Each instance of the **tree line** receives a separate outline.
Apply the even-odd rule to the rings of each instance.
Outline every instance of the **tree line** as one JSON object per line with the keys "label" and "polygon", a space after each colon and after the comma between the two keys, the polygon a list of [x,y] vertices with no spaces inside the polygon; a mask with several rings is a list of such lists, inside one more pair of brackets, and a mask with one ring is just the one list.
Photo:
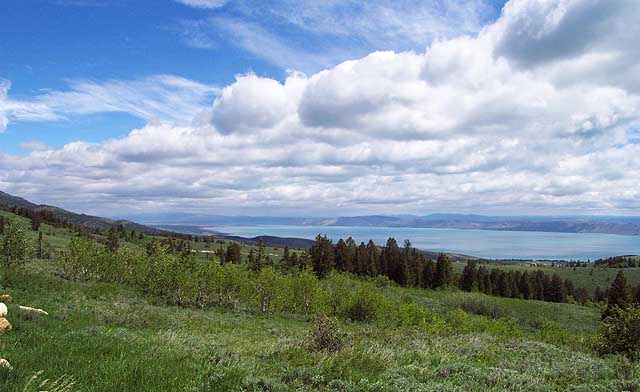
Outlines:
{"label": "tree line", "polygon": [[540,270],[533,272],[507,271],[497,268],[478,267],[478,263],[472,260],[467,263],[461,275],[454,273],[451,258],[444,254],[440,254],[435,261],[427,258],[406,239],[401,248],[394,238],[389,238],[383,247],[379,247],[370,240],[366,245],[363,241],[358,245],[351,237],[346,240],[341,239],[335,244],[326,236],[318,235],[306,256],[304,253],[296,262],[303,266],[309,258],[309,263],[317,276],[322,277],[333,270],[352,273],[365,276],[385,276],[401,286],[430,289],[447,286],[456,286],[465,291],[479,291],[489,295],[505,297],[541,300],[551,302],[567,302],[570,298],[585,304],[590,299],[589,292],[584,288],[576,288],[571,280],[562,278],[557,274],[549,275]]}

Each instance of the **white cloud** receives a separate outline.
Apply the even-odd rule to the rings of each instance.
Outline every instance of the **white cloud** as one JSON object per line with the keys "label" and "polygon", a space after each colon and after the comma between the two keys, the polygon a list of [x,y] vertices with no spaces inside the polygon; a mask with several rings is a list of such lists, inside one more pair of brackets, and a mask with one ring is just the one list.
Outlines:
{"label": "white cloud", "polygon": [[64,91],[47,91],[27,101],[12,100],[8,95],[11,84],[7,81],[0,80],[0,132],[4,130],[10,121],[35,121],[58,120],[73,116],[109,112],[123,112],[150,122],[158,121],[185,124],[190,124],[204,111],[208,110],[211,100],[220,92],[218,88],[173,75],[156,75],[140,80],[111,80],[100,82],[85,80],[71,80],[69,84],[70,88]]}
{"label": "white cloud", "polygon": [[223,6],[227,3],[227,0],[174,0],[181,4],[196,8],[209,9],[214,9],[219,8]]}
{"label": "white cloud", "polygon": [[217,48],[223,39],[227,44],[240,47],[252,55],[282,68],[311,72],[332,67],[343,61],[363,56],[374,50],[421,50],[433,40],[478,32],[494,11],[487,0],[440,0],[432,1],[404,0],[392,2],[385,0],[360,1],[310,0],[278,0],[267,3],[254,0],[237,0],[227,4],[228,13],[214,12],[205,19],[184,21],[176,27],[186,44],[198,48]]}
{"label": "white cloud", "polygon": [[[238,76],[210,105],[210,124],[192,124],[187,117],[163,108],[180,104],[184,97],[171,101],[156,98],[157,105],[139,103],[143,99],[125,100],[120,109],[146,117],[165,117],[172,121],[136,129],[126,137],[96,144],[77,142],[60,148],[36,149],[26,158],[0,154],[0,185],[10,191],[74,205],[92,212],[133,209],[150,210],[169,209],[217,212],[328,214],[463,211],[498,213],[637,213],[640,206],[640,144],[631,141],[640,125],[640,94],[637,71],[638,50],[632,44],[635,27],[609,29],[615,38],[603,37],[599,26],[634,26],[640,15],[635,2],[512,0],[499,20],[476,35],[437,40],[423,52],[378,52],[308,76],[292,72],[283,82],[250,74]],[[66,107],[94,89],[72,86],[73,94],[60,96]],[[107,109],[120,102],[125,93],[98,100]],[[519,41],[529,39],[540,57],[528,54]],[[578,23],[591,32],[584,37],[573,36]],[[571,46],[571,50],[557,50],[555,43]],[[611,70],[615,68],[630,78],[626,81]],[[186,90],[202,91],[185,80]],[[596,10],[603,20],[593,19]]]}

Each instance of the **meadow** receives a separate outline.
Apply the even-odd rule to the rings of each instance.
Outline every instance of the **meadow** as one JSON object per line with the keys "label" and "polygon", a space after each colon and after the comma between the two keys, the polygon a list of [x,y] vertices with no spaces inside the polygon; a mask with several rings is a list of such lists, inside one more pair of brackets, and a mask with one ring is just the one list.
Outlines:
{"label": "meadow", "polygon": [[[287,290],[275,294],[270,310],[263,312],[251,287],[258,280],[241,266],[234,266],[245,278],[235,306],[174,304],[153,292],[143,290],[131,283],[92,278],[70,279],[62,277],[58,260],[76,235],[69,230],[42,226],[55,257],[50,260],[31,260],[17,270],[4,270],[0,282],[0,293],[10,294],[15,300],[8,304],[12,331],[0,336],[0,357],[10,360],[14,370],[0,369],[0,391],[23,391],[34,374],[41,380],[68,377],[75,382],[69,391],[602,391],[639,390],[640,366],[619,355],[599,357],[592,347],[599,325],[601,307],[495,297],[474,292],[468,293],[452,288],[433,290],[399,287],[387,280],[359,278],[349,274],[336,274],[318,281],[318,294],[309,310],[286,307]],[[327,350],[309,345],[320,316],[327,314],[335,321],[339,350]],[[46,309],[50,316],[35,316],[18,311],[18,304]],[[368,316],[360,321],[354,311],[364,306]],[[300,274],[276,278],[295,283]],[[198,263],[216,262],[200,255]],[[122,246],[136,247],[137,240]],[[28,232],[34,242],[38,233]],[[243,255],[252,248],[243,245]],[[268,250],[275,256],[281,249]]]}

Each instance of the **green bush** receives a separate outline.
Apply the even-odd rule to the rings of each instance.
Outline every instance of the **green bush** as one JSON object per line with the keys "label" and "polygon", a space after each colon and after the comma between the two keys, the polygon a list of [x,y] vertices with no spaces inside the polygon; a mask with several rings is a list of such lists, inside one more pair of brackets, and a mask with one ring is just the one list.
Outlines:
{"label": "green bush", "polygon": [[489,303],[481,298],[473,297],[466,297],[463,301],[459,306],[459,308],[468,313],[478,315],[490,317],[494,319],[502,318],[511,316],[511,312],[503,309],[497,305]]}
{"label": "green bush", "polygon": [[23,221],[16,219],[9,219],[8,223],[4,226],[0,242],[0,260],[5,267],[12,268],[18,267],[24,264],[33,254],[34,250],[30,244],[26,234],[28,230],[27,226]]}
{"label": "green bush", "polygon": [[353,321],[363,321],[368,322],[378,319],[379,313],[382,309],[386,307],[388,301],[375,289],[369,285],[364,285],[353,294],[349,303],[344,312],[345,317]]}
{"label": "green bush", "polygon": [[614,307],[610,316],[603,320],[600,331],[596,339],[595,347],[599,354],[603,355],[608,354],[622,354],[632,360],[636,360],[640,359],[640,308],[636,306],[625,308]]}

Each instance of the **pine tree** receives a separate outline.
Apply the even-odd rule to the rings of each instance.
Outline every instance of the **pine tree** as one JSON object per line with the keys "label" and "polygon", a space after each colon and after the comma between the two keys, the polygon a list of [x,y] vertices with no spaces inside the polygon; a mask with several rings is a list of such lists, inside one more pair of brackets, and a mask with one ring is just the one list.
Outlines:
{"label": "pine tree", "polygon": [[367,266],[368,264],[369,258],[367,246],[362,241],[361,244],[357,247],[356,252],[355,259],[354,272],[360,275],[364,275],[368,274]]}
{"label": "pine tree", "polygon": [[531,280],[529,275],[526,271],[521,275],[519,283],[519,291],[522,298],[527,299],[531,299],[533,295],[533,289],[531,284]]}
{"label": "pine tree", "polygon": [[491,277],[491,276],[488,272],[484,277],[484,293],[488,295],[491,295],[493,290],[493,283]]}
{"label": "pine tree", "polygon": [[602,315],[602,320],[614,314],[616,308],[625,309],[629,303],[629,296],[626,278],[622,269],[617,274],[608,291],[607,302],[607,307]]}
{"label": "pine tree", "polygon": [[366,271],[367,275],[372,276],[376,276],[380,273],[379,262],[379,253],[378,248],[372,240],[369,240],[367,247],[367,255],[368,257],[366,265]]}
{"label": "pine tree", "polygon": [[485,284],[485,277],[488,273],[488,272],[485,266],[481,266],[478,270],[477,275],[477,279],[476,277],[478,287],[478,291],[483,292],[481,293],[486,293]]}
{"label": "pine tree", "polygon": [[447,285],[451,282],[452,276],[452,263],[449,257],[442,252],[438,257],[436,263],[436,269],[434,279],[434,287],[439,287]]}
{"label": "pine tree", "polygon": [[550,285],[550,301],[559,303],[566,302],[566,294],[565,290],[564,281],[555,273],[554,273],[551,280]]}
{"label": "pine tree", "polygon": [[498,278],[498,292],[500,296],[505,297],[510,297],[511,295],[511,285],[509,281],[509,275],[503,271],[499,271]]}
{"label": "pine tree", "polygon": [[236,243],[230,243],[227,248],[226,254],[225,257],[225,262],[230,263],[239,264],[241,261],[241,248],[240,244]]}
{"label": "pine tree", "polygon": [[477,262],[473,260],[469,260],[463,270],[462,274],[462,278],[460,282],[460,288],[464,291],[470,292],[473,290],[476,279],[477,274],[476,267]]}
{"label": "pine tree", "polygon": [[112,227],[109,231],[107,237],[107,242],[106,247],[109,252],[113,253],[117,252],[117,251],[119,247],[119,242],[115,229]]}
{"label": "pine tree", "polygon": [[44,236],[42,232],[43,231],[40,231],[38,237],[38,247],[37,258],[42,259],[44,258]]}
{"label": "pine tree", "polygon": [[423,288],[433,288],[435,283],[434,281],[435,277],[435,265],[432,259],[428,259],[425,263],[423,270],[422,285]]}
{"label": "pine tree", "polygon": [[314,271],[318,277],[323,277],[335,267],[335,254],[333,245],[331,240],[327,238],[327,236],[318,235],[310,249],[310,256]]}
{"label": "pine tree", "polygon": [[337,270],[345,272],[351,272],[353,269],[351,263],[351,258],[350,251],[346,244],[344,240],[340,239],[337,243],[335,247],[335,266]]}
{"label": "pine tree", "polygon": [[564,287],[566,292],[566,295],[571,297],[575,299],[576,297],[575,288],[572,281],[568,279],[565,279],[564,283]]}

